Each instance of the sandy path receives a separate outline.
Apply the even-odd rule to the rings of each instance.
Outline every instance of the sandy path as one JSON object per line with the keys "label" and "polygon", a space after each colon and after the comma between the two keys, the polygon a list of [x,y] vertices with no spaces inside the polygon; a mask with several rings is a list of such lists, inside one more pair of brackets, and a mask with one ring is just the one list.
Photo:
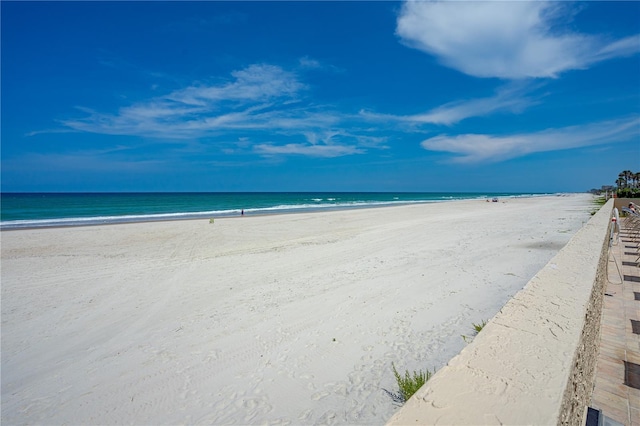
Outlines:
{"label": "sandy path", "polygon": [[2,424],[347,424],[383,424],[397,409],[382,389],[396,390],[390,363],[404,369],[440,368],[465,345],[460,334],[472,335],[471,324],[489,318],[545,264],[590,217],[590,195],[503,200],[499,203],[470,201],[321,213],[218,219],[212,225],[205,220],[2,232]]}

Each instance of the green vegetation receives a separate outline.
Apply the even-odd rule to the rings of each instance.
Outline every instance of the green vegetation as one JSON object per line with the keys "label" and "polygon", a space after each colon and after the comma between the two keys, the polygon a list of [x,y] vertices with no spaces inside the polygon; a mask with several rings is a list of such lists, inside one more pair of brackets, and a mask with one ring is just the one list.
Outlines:
{"label": "green vegetation", "polygon": [[606,202],[607,201],[605,197],[603,196],[599,196],[593,200],[594,204],[595,204],[599,207],[602,207]]}
{"label": "green vegetation", "polygon": [[640,172],[635,173],[630,170],[627,170],[620,172],[614,186],[604,185],[599,189],[592,189],[588,192],[595,194],[604,194],[606,201],[614,195],[619,198],[640,198]]}
{"label": "green vegetation", "polygon": [[[472,323],[472,326],[475,332],[475,335],[477,335],[484,327],[487,323],[487,321],[486,320],[482,320],[482,322],[478,324]],[[469,343],[468,338],[469,340],[469,337],[465,335],[461,335],[461,336],[466,343]]]}
{"label": "green vegetation", "polygon": [[476,334],[480,332],[484,327],[487,323],[487,321],[485,320],[481,320],[483,321],[479,324],[472,323],[473,327],[476,332]]}
{"label": "green vegetation", "polygon": [[599,196],[593,200],[593,204],[595,205],[595,208],[590,212],[591,216],[595,215],[606,202],[607,200],[605,196]]}
{"label": "green vegetation", "polygon": [[400,375],[393,363],[392,365],[393,371],[399,390],[397,393],[390,392],[385,389],[384,390],[395,402],[401,404],[405,402],[423,385],[428,381],[435,372],[427,370],[424,372],[421,370],[417,372],[415,370],[412,375],[406,369],[404,376]]}
{"label": "green vegetation", "polygon": [[625,170],[618,175],[618,179],[616,181],[617,188],[616,193],[617,198],[633,198],[640,197],[640,173],[637,172],[635,173],[629,170]]}
{"label": "green vegetation", "polygon": [[628,188],[623,188],[625,189],[618,189],[617,194],[616,192],[617,198],[640,198],[640,189],[636,188],[632,189]]}

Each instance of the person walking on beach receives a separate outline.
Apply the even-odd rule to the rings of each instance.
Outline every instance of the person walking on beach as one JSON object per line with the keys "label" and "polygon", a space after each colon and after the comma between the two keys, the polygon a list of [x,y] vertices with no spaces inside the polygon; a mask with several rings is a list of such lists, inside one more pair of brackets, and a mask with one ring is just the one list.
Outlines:
{"label": "person walking on beach", "polygon": [[242,209],[241,212],[241,216],[244,216],[244,209]]}

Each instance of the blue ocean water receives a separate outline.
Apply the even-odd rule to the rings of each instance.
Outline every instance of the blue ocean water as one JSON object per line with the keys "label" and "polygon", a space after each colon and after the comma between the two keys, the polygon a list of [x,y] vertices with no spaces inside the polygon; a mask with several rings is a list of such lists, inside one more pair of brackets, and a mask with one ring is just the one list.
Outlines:
{"label": "blue ocean water", "polygon": [[332,209],[358,208],[390,205],[435,202],[450,200],[496,197],[532,196],[541,194],[475,193],[399,193],[384,192],[380,193],[366,192],[315,192],[293,193],[287,192],[217,193],[1,193],[0,208],[0,229],[9,229],[60,226],[70,226],[179,219],[238,216],[243,210],[245,215],[285,213]]}

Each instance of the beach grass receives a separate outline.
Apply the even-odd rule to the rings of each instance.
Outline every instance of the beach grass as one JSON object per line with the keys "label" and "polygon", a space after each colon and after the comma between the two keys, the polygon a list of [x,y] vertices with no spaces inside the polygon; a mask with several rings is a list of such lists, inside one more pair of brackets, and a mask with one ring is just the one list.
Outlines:
{"label": "beach grass", "polygon": [[590,211],[591,216],[595,215],[600,209],[607,201],[606,197],[604,196],[598,196],[600,197],[595,197],[593,200],[593,204],[596,206]]}
{"label": "beach grass", "polygon": [[606,203],[607,199],[603,196],[599,196],[599,197],[594,198],[593,202],[598,206],[602,206]]}
{"label": "beach grass", "polygon": [[413,371],[413,375],[406,369],[404,376],[399,373],[393,363],[392,365],[393,372],[399,389],[397,393],[390,392],[385,389],[385,392],[396,402],[401,404],[405,402],[421,387],[429,380],[433,373],[429,370],[423,371]]}
{"label": "beach grass", "polygon": [[478,333],[482,330],[487,323],[487,321],[486,320],[482,320],[482,322],[478,324],[472,323],[472,325],[477,334]]}
{"label": "beach grass", "polygon": [[[486,326],[487,322],[487,320],[482,320],[481,323],[475,324],[477,323],[472,323],[472,326],[475,332],[475,336],[476,335]],[[469,337],[465,335],[461,335],[461,336],[466,343],[468,343],[470,342],[466,339],[469,339]]]}

